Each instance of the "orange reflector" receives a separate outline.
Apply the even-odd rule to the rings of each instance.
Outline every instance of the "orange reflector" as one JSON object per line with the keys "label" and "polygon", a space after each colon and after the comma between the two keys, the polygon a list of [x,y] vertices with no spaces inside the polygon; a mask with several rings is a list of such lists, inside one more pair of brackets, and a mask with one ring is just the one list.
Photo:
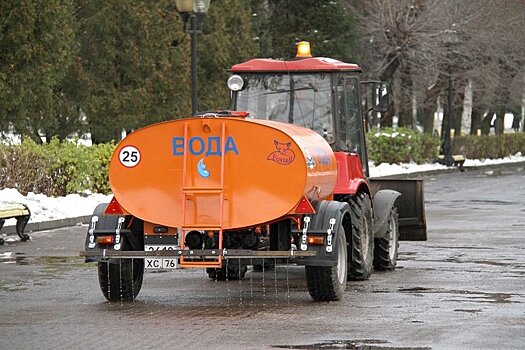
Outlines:
{"label": "orange reflector", "polygon": [[120,205],[116,199],[117,198],[113,197],[107,207],[104,213],[106,215],[124,215],[124,213]]}
{"label": "orange reflector", "polygon": [[114,236],[97,236],[96,238],[96,242],[100,245],[110,245],[114,243]]}
{"label": "orange reflector", "polygon": [[300,214],[314,214],[315,212],[315,210],[308,199],[304,196],[303,196],[295,210],[295,213]]}
{"label": "orange reflector", "polygon": [[311,235],[310,234],[307,238],[307,241],[309,245],[324,245],[325,241],[325,237],[316,235],[315,236]]}

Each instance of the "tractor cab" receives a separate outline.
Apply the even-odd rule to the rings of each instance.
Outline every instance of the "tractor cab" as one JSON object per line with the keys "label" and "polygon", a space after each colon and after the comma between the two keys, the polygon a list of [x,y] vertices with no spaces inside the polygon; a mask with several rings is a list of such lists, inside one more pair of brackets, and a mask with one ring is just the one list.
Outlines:
{"label": "tractor cab", "polygon": [[248,111],[251,118],[271,120],[298,125],[313,130],[322,136],[335,152],[341,151],[358,154],[361,160],[363,172],[368,176],[368,167],[364,134],[363,114],[361,110],[360,79],[361,68],[355,64],[346,63],[329,58],[311,56],[308,42],[302,42],[297,45],[297,55],[295,60],[289,61],[266,59],[254,59],[235,65],[231,69],[232,74],[227,82],[232,94],[232,109],[238,111]]}

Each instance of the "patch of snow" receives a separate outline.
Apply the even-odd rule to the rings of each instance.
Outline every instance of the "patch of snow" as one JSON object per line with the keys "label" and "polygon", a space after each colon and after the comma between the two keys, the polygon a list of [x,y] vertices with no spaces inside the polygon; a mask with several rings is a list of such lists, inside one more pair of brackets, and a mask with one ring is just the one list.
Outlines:
{"label": "patch of snow", "polygon": [[[31,192],[24,196],[15,189],[10,188],[0,189],[0,204],[8,204],[19,203],[27,205],[31,213],[30,222],[39,222],[90,215],[99,203],[108,202],[112,199],[110,195],[96,194],[91,194],[86,196],[82,196],[78,194],[71,194],[64,197],[48,197],[42,194],[36,194]],[[16,220],[14,219],[6,220],[5,225],[16,225]]]}
{"label": "patch of snow", "polygon": [[5,143],[3,144],[11,145],[20,144],[21,142],[21,136],[10,133],[8,133],[0,132],[0,142]]}
{"label": "patch of snow", "polygon": [[516,154],[505,158],[495,159],[466,159],[464,165],[465,166],[472,166],[470,167],[489,165],[508,163],[512,163],[521,162],[525,161],[525,158],[520,151]]}
{"label": "patch of snow", "polygon": [[[418,165],[414,163],[405,164],[390,164],[382,163],[376,166],[372,163],[369,163],[370,177],[379,177],[400,174],[407,174],[417,172],[423,172],[427,171],[447,169],[447,167],[441,164],[435,163],[430,163]],[[525,162],[525,155],[524,157],[520,151],[516,154],[508,157],[496,159],[466,159],[464,165],[466,167],[473,167],[491,165],[510,163]]]}
{"label": "patch of snow", "polygon": [[376,166],[372,164],[369,167],[370,177],[381,177],[399,174],[405,174],[417,172],[428,171],[434,170],[447,169],[447,167],[443,165],[436,163],[432,163],[419,165],[415,163],[392,164],[382,163]]}

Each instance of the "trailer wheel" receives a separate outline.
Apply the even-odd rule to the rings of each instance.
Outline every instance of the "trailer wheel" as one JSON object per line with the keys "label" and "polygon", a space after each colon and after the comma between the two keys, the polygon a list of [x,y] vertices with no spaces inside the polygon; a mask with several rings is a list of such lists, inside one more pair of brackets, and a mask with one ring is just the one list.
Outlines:
{"label": "trailer wheel", "polygon": [[350,269],[348,278],[354,280],[365,280],[369,278],[372,272],[373,265],[374,239],[372,232],[372,213],[370,197],[365,193],[360,192],[355,196],[350,198],[352,234],[351,235],[351,253],[349,257]]}
{"label": "trailer wheel", "polygon": [[106,299],[113,302],[118,301],[131,301],[135,299],[141,288],[143,280],[144,270],[144,259],[118,259],[118,263],[102,262],[98,262],[99,286]]}
{"label": "trailer wheel", "polygon": [[219,268],[207,268],[206,271],[210,279],[218,281],[231,280],[236,280],[243,279],[247,271],[247,265],[240,262],[240,260],[234,260],[232,261],[228,261],[226,266]]}
{"label": "trailer wheel", "polygon": [[397,208],[392,207],[389,214],[388,220],[388,229],[384,238],[375,238],[374,259],[374,268],[377,270],[393,270],[397,264],[397,260],[399,243],[399,229]]}
{"label": "trailer wheel", "polygon": [[337,250],[337,266],[305,266],[307,287],[310,294],[314,301],[340,301],[346,288],[347,278],[347,244],[344,229],[341,224],[337,232],[335,246]]}
{"label": "trailer wheel", "polygon": [[[98,262],[98,267],[99,285],[102,292],[106,299],[113,302],[118,301],[131,301],[135,299],[139,292],[142,286],[144,273],[144,259],[112,259],[112,262],[104,261]],[[123,243],[122,251],[143,250],[143,221],[134,218],[131,226],[132,234],[128,235]],[[110,221],[114,219],[110,216],[104,216],[101,218],[102,224],[110,224],[105,220]]]}

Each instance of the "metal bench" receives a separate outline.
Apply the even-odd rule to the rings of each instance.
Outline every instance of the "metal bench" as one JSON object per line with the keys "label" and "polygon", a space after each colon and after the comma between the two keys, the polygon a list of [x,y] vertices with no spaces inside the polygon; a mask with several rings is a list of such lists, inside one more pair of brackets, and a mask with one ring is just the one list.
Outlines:
{"label": "metal bench", "polygon": [[[452,157],[453,161],[453,165],[459,168],[460,171],[464,171],[465,156],[461,155],[453,155]],[[438,157],[438,161],[439,163],[444,164],[444,155],[439,155]]]}
{"label": "metal bench", "polygon": [[[29,209],[26,205],[22,204],[0,204],[0,231],[2,229],[6,219],[16,218],[16,231],[22,242],[30,239],[30,236],[24,232],[24,231],[29,220],[31,214]],[[4,239],[0,237],[0,245],[4,245]]]}

